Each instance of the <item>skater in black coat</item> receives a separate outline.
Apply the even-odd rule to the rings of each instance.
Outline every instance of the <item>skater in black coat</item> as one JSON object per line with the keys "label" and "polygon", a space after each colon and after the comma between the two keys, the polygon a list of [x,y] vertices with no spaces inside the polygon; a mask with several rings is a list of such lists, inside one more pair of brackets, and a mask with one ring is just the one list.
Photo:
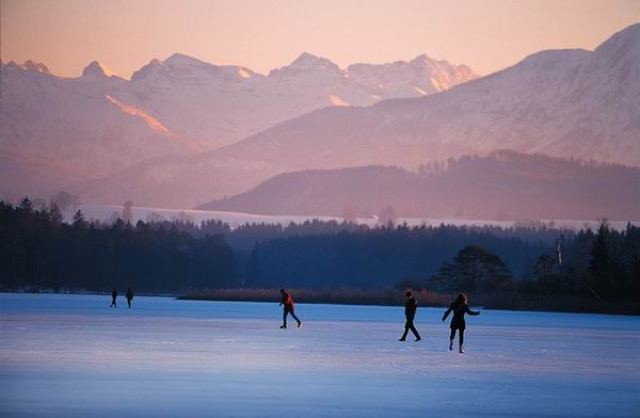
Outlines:
{"label": "skater in black coat", "polygon": [[112,298],[112,302],[110,306],[111,307],[117,307],[116,305],[116,301],[118,294],[116,288],[112,288],[112,292],[111,294]]}
{"label": "skater in black coat", "polygon": [[405,295],[406,296],[405,307],[405,316],[406,320],[405,325],[404,332],[402,336],[398,341],[405,341],[409,330],[411,330],[415,337],[416,337],[415,341],[420,341],[421,338],[418,332],[413,323],[415,318],[417,307],[417,302],[413,295],[413,292],[407,291]]}
{"label": "skater in black coat", "polygon": [[450,324],[450,341],[449,350],[453,350],[453,343],[457,329],[459,332],[459,352],[464,354],[464,333],[466,325],[464,317],[465,313],[472,315],[479,315],[480,313],[469,309],[467,296],[463,294],[459,294],[455,301],[451,303],[448,309],[444,314],[442,319],[443,323],[453,310],[453,317]]}
{"label": "skater in black coat", "polygon": [[129,286],[126,293],[127,304],[128,302],[128,307],[131,308],[131,303],[134,296],[132,289]]}

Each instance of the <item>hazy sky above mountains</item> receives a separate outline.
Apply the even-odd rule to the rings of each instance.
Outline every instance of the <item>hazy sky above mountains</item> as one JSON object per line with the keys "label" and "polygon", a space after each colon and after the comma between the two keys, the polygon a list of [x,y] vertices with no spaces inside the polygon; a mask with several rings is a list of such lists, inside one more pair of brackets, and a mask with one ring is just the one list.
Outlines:
{"label": "hazy sky above mountains", "polygon": [[304,51],[328,58],[342,66],[357,62],[379,63],[410,59],[422,53],[458,64],[468,64],[479,74],[487,74],[513,64],[529,54],[543,49],[574,48],[593,49],[615,32],[640,20],[640,0],[499,0],[455,1],[405,0],[401,1],[347,0],[256,0],[250,1],[222,0],[0,0],[0,54],[3,62],[33,60],[45,63],[54,74],[77,77],[89,62],[97,59],[116,73],[126,78],[153,58],[164,59],[177,51],[211,63],[242,65],[263,73],[289,63]]}

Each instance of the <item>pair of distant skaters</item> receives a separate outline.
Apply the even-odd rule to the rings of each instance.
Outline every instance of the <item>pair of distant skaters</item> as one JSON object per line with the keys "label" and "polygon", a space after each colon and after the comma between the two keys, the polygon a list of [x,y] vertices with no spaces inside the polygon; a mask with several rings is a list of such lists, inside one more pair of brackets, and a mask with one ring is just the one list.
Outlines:
{"label": "pair of distant skaters", "polygon": [[[450,324],[450,338],[449,351],[452,351],[456,332],[459,332],[459,352],[464,354],[464,333],[466,326],[466,322],[464,318],[465,314],[474,315],[479,315],[480,312],[473,311],[469,308],[467,295],[459,294],[455,301],[450,304],[442,319],[443,323],[452,311],[453,317]],[[406,319],[404,332],[399,341],[405,341],[410,329],[416,338],[415,341],[420,341],[421,338],[414,324],[414,321],[417,308],[417,302],[412,292],[408,291],[405,294],[406,298],[405,305],[405,315]]]}
{"label": "pair of distant skaters", "polygon": [[[443,323],[452,311],[453,317],[450,324],[450,338],[449,351],[452,351],[456,332],[459,332],[459,352],[464,354],[464,332],[466,327],[466,323],[464,318],[465,314],[474,315],[479,315],[480,312],[473,311],[469,308],[467,295],[459,294],[455,301],[449,305],[449,307],[442,317]],[[421,338],[414,324],[414,321],[417,309],[417,302],[412,292],[408,291],[405,295],[406,296],[405,307],[405,315],[406,319],[404,332],[399,341],[406,341],[407,334],[410,330],[415,336],[415,341],[420,341]],[[284,289],[280,289],[281,299],[280,305],[284,305],[282,330],[287,328],[287,318],[289,314],[298,322],[298,328],[302,326],[302,321],[295,315],[293,299],[289,293]]]}
{"label": "pair of distant skaters", "polygon": [[[128,307],[131,308],[131,303],[134,296],[132,289],[129,286],[125,295],[126,299],[127,299]],[[118,294],[117,288],[113,288],[111,294],[112,298],[112,302],[110,306],[111,307],[115,308],[117,307],[116,302]]]}

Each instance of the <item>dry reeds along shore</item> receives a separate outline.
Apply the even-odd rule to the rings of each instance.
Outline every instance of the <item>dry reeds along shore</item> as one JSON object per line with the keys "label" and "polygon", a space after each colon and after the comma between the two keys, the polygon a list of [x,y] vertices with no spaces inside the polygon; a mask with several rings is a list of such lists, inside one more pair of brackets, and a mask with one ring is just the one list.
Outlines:
{"label": "dry reeds along shore", "polygon": [[[470,302],[474,306],[490,309],[568,312],[587,313],[602,313],[636,315],[640,314],[640,301],[629,301],[613,304],[583,295],[526,294],[515,291],[471,294]],[[389,288],[383,289],[366,289],[341,288],[337,289],[289,289],[290,293],[294,295],[296,303],[328,304],[402,306],[404,302],[404,289]],[[182,300],[239,301],[266,302],[279,302],[279,289],[257,288],[234,288],[232,289],[218,289],[189,293],[177,297]],[[420,306],[429,307],[446,307],[457,295],[432,292],[426,289],[414,290]]]}

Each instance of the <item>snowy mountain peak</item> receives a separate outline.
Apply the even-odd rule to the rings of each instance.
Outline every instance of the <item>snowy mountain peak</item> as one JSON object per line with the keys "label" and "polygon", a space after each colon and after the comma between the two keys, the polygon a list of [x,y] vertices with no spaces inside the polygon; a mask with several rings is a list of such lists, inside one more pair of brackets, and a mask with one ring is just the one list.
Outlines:
{"label": "snowy mountain peak", "polygon": [[139,69],[132,74],[131,79],[133,81],[141,80],[143,79],[155,71],[155,69],[162,67],[163,65],[161,61],[157,59],[152,59],[150,62]]}
{"label": "snowy mountain peak", "polygon": [[205,62],[184,54],[179,53],[175,53],[169,57],[162,62],[164,64],[171,67],[197,67],[201,66],[214,67],[216,65]]}
{"label": "snowy mountain peak", "polygon": [[28,60],[24,62],[24,64],[20,67],[22,68],[29,71],[33,71],[46,74],[50,74],[50,72],[48,68],[45,64],[32,61],[33,60]]}
{"label": "snowy mountain peak", "polygon": [[435,61],[436,61],[425,54],[421,54],[417,56],[412,60],[411,59],[410,63],[415,64],[420,64],[429,63]]}
{"label": "snowy mountain peak", "polygon": [[629,60],[630,63],[640,63],[640,22],[626,28],[618,32],[606,41],[596,48],[594,52],[598,55],[603,57],[611,63],[616,63]]}
{"label": "snowy mountain peak", "polygon": [[83,69],[82,77],[110,77],[115,74],[106,67],[97,61],[92,61],[88,66]]}
{"label": "snowy mountain peak", "polygon": [[290,69],[297,71],[324,71],[341,72],[342,70],[334,63],[328,59],[311,54],[307,52],[303,52],[299,57],[294,60],[291,64],[282,68],[281,70]]}

